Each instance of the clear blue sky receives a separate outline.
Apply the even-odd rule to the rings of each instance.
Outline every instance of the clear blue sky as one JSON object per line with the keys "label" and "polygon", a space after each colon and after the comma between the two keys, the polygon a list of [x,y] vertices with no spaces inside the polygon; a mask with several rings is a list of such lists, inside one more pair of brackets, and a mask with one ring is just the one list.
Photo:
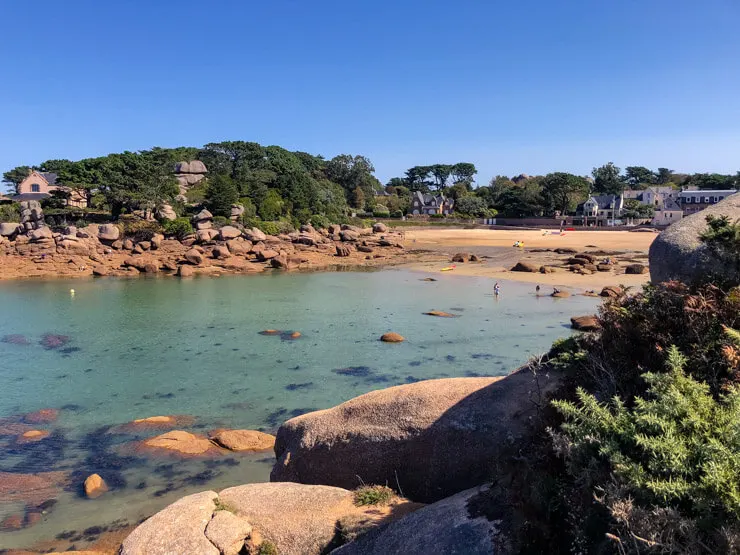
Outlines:
{"label": "clear blue sky", "polygon": [[216,140],[251,140],[331,157],[344,152],[369,156],[382,182],[416,164],[471,161],[479,167],[478,183],[485,184],[493,175],[561,171],[587,174],[593,166],[612,160],[618,165],[666,166],[676,170],[734,172],[740,169],[740,3],[736,0],[391,0],[152,1],[0,0],[0,76],[0,170],[57,157],[74,159],[159,146],[199,145]]}

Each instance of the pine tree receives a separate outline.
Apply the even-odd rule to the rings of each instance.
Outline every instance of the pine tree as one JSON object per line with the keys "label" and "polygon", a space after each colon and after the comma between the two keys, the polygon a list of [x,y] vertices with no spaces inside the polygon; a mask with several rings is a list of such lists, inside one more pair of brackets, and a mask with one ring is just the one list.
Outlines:
{"label": "pine tree", "polygon": [[238,189],[230,177],[222,175],[216,175],[209,183],[207,188],[206,197],[210,211],[216,216],[230,217],[232,205],[238,200]]}

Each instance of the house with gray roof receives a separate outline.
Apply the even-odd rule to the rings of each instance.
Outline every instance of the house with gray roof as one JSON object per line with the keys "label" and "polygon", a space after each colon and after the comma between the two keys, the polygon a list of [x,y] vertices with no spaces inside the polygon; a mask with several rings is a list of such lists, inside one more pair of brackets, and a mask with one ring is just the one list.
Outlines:
{"label": "house with gray roof", "polygon": [[416,191],[411,194],[411,205],[408,213],[413,215],[452,214],[454,209],[454,199],[448,198],[441,194],[438,195],[426,194],[419,191]]}
{"label": "house with gray roof", "polygon": [[623,209],[623,195],[591,195],[585,202],[578,205],[574,219],[574,223],[580,223],[584,225],[607,226],[617,225]]}

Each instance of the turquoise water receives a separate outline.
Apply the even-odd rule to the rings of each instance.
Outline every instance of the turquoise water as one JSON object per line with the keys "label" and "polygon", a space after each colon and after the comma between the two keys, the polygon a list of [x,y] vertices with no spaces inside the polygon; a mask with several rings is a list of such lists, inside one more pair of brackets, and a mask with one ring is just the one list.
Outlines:
{"label": "turquoise water", "polygon": [[[531,285],[506,282],[498,299],[491,296],[492,280],[439,275],[433,283],[420,280],[428,275],[400,270],[297,274],[181,280],[175,279],[90,280],[0,283],[0,336],[22,335],[29,344],[0,343],[0,418],[46,408],[60,408],[58,421],[38,427],[54,432],[50,439],[25,448],[13,446],[12,438],[0,438],[0,470],[18,472],[64,470],[73,474],[73,485],[57,496],[58,502],[39,524],[21,531],[0,532],[0,547],[28,546],[35,540],[122,519],[131,523],[189,492],[266,479],[273,459],[266,455],[234,455],[215,460],[174,461],[131,453],[127,446],[135,437],[110,432],[109,427],[143,417],[166,414],[188,414],[196,419],[190,430],[201,434],[218,427],[245,428],[273,431],[287,418],[311,410],[329,407],[370,390],[437,377],[507,374],[534,354],[545,351],[555,339],[569,334],[569,317],[594,311],[597,300],[579,296],[563,299],[535,296]],[[93,502],[79,496],[79,480],[98,471],[114,488]],[[38,344],[46,333],[67,336],[68,342],[52,350]],[[295,340],[258,334],[264,329],[297,330],[303,335]],[[385,344],[377,340],[386,331],[395,331],[408,338],[404,344]],[[0,502],[0,520],[25,509],[21,504]],[[432,308],[457,314],[457,318],[438,318],[421,315]],[[78,547],[96,536],[91,534],[74,542]]]}

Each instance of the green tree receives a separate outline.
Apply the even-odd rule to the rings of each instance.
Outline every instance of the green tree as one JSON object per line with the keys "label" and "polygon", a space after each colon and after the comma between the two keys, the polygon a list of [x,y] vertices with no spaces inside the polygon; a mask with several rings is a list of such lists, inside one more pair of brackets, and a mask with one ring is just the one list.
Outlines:
{"label": "green tree", "polygon": [[31,172],[32,168],[28,166],[19,166],[3,173],[3,178],[2,182],[11,187],[17,192],[17,189],[20,184]]}
{"label": "green tree", "polygon": [[655,209],[653,205],[646,205],[635,199],[626,199],[624,202],[622,217],[632,219],[652,219],[655,213]]}
{"label": "green tree", "polygon": [[540,182],[544,210],[549,213],[559,212],[564,215],[575,210],[577,204],[587,198],[589,191],[589,183],[583,178],[572,174],[561,172],[547,174]]}
{"label": "green tree", "polygon": [[208,186],[206,192],[206,199],[210,210],[214,216],[230,217],[232,205],[236,203],[239,197],[239,191],[231,178],[225,175],[217,175],[209,180]]}
{"label": "green tree", "polygon": [[593,168],[592,175],[594,179],[594,191],[601,194],[611,195],[618,195],[622,193],[625,187],[624,183],[620,177],[620,168],[614,165],[612,161],[598,168]]}
{"label": "green tree", "polygon": [[720,190],[737,188],[738,182],[737,175],[729,175],[714,173],[702,173],[689,175],[684,182],[683,185],[688,186],[695,186],[703,190]]}
{"label": "green tree", "polygon": [[390,179],[386,185],[386,191],[391,193],[393,192],[390,188],[394,189],[398,187],[402,187],[406,188],[407,183],[405,179],[399,177],[395,177]]}
{"label": "green tree", "polygon": [[435,164],[431,166],[431,174],[434,180],[434,185],[437,190],[443,189],[446,185],[452,171],[453,166],[445,164]]}
{"label": "green tree", "polygon": [[658,168],[656,179],[656,184],[663,185],[673,181],[673,170],[666,168]]}
{"label": "green tree", "polygon": [[366,202],[365,195],[362,188],[358,186],[354,189],[353,194],[353,206],[358,209],[363,210],[365,207]]}
{"label": "green tree", "polygon": [[405,171],[406,176],[405,178],[407,187],[412,191],[420,191],[428,194],[433,183],[429,179],[431,172],[431,166],[415,166]]}
{"label": "green tree", "polygon": [[282,216],[285,203],[278,191],[274,189],[270,189],[263,200],[259,207],[259,214],[262,219],[266,221],[273,221],[277,220]]}
{"label": "green tree", "polygon": [[482,198],[470,195],[471,196],[464,196],[455,202],[455,211],[467,216],[476,217],[487,217],[489,213],[486,203]]}
{"label": "green tree", "polygon": [[640,166],[629,166],[625,168],[625,180],[630,186],[634,187],[643,184],[651,185],[657,183],[657,175],[648,168]]}
{"label": "green tree", "polygon": [[464,183],[471,187],[474,182],[474,178],[477,173],[477,170],[474,164],[466,162],[461,162],[454,164],[451,168],[451,172],[453,183]]}

